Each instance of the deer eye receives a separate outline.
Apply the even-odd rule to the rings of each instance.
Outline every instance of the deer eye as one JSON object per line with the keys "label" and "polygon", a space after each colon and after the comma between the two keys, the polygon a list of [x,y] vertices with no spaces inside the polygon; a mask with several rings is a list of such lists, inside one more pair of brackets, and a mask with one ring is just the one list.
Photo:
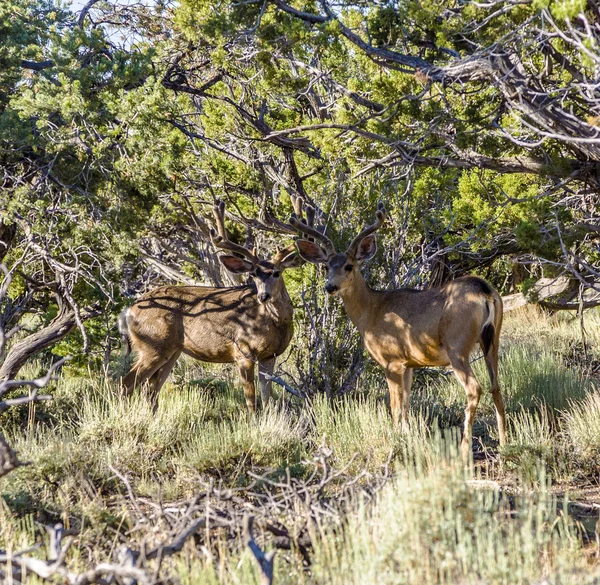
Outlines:
{"label": "deer eye", "polygon": [[353,265],[351,264],[349,264],[344,267],[344,269],[347,273],[348,272],[352,271],[353,267]]}
{"label": "deer eye", "polygon": [[276,271],[274,272],[273,273],[273,277],[278,278],[281,274],[281,272],[280,271]]}

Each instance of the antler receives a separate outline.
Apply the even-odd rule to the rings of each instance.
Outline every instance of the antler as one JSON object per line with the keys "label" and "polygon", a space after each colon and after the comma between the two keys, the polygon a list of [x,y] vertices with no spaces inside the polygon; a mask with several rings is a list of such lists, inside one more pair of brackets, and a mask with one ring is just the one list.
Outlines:
{"label": "antler", "polygon": [[375,223],[367,227],[356,236],[347,248],[346,253],[349,256],[353,256],[356,252],[360,243],[363,239],[377,230],[381,227],[385,221],[385,209],[383,203],[380,201],[377,206]]}
{"label": "antler", "polygon": [[[330,255],[335,254],[335,247],[332,241],[324,234],[318,231],[314,226],[316,211],[312,206],[306,205],[301,198],[296,198],[296,201],[293,200],[294,212],[290,218],[290,223],[296,231],[300,232],[312,239],[317,240],[322,244],[325,251]],[[303,209],[306,213],[306,219],[303,218]]]}
{"label": "antler", "polygon": [[251,250],[246,247],[235,243],[229,240],[225,227],[225,204],[223,201],[219,200],[213,208],[217,230],[211,228],[210,232],[211,240],[216,247],[224,250],[228,250],[244,257],[253,264],[257,264],[259,260]]}

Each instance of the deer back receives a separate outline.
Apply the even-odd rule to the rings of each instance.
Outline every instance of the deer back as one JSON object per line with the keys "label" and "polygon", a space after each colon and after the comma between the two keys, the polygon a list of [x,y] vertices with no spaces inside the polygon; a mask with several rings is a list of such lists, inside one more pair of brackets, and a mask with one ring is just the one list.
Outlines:
{"label": "deer back", "polygon": [[133,350],[137,352],[153,351],[165,355],[178,350],[203,361],[222,363],[233,362],[241,352],[254,360],[281,354],[290,342],[292,334],[292,310],[286,290],[281,303],[264,304],[259,302],[253,285],[231,288],[219,288],[195,286],[166,286],[151,291],[140,298],[127,312],[127,326]]}

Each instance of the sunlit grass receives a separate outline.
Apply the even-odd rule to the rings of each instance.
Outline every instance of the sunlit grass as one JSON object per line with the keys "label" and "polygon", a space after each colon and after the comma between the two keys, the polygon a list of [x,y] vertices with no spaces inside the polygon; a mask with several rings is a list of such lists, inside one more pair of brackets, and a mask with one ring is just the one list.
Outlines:
{"label": "sunlit grass", "polygon": [[252,465],[263,466],[283,466],[297,463],[304,450],[302,444],[306,434],[307,422],[301,417],[295,420],[287,413],[275,406],[270,406],[262,412],[253,415],[243,412],[232,418],[218,422],[210,421],[182,447],[177,457],[177,463],[182,466],[188,466],[198,471],[215,471],[226,472],[228,468],[238,466],[247,467]]}
{"label": "sunlit grass", "polygon": [[574,454],[582,460],[587,465],[593,465],[596,469],[600,469],[600,392],[596,390],[585,397],[582,401],[572,403],[569,409],[564,411],[563,418],[564,431],[574,450]]}
{"label": "sunlit grass", "polygon": [[[380,494],[374,507],[360,507],[348,516],[347,524],[342,534],[324,531],[316,549],[316,565],[313,570],[315,583],[332,585],[427,584],[450,583],[527,583],[542,577],[551,577],[551,582],[578,583],[575,572],[585,567],[585,560],[576,528],[558,509],[556,500],[543,488],[537,493],[523,497],[512,503],[497,490],[474,490],[466,481],[461,467],[450,464],[421,472],[402,474]],[[537,479],[544,486],[543,476]]]}
{"label": "sunlit grass", "polygon": [[[276,556],[275,584],[338,584],[538,583],[545,580],[566,585],[593,582],[576,528],[547,489],[549,483],[596,475],[600,465],[600,396],[597,382],[571,362],[580,337],[577,321],[563,316],[546,317],[535,308],[507,316],[500,358],[500,381],[508,412],[509,444],[500,450],[495,441],[495,415],[485,363],[474,354],[473,368],[484,390],[475,425],[475,434],[494,463],[485,473],[498,489],[474,489],[473,470],[466,470],[458,453],[466,394],[451,373],[422,372],[415,380],[408,424],[395,433],[386,397],[374,389],[382,379],[382,373],[356,389],[356,395],[327,399],[322,396],[287,408],[279,402],[253,416],[248,414],[233,370],[202,367],[183,361],[161,392],[159,408],[155,413],[141,392],[124,401],[115,382],[98,375],[66,376],[48,389],[54,401],[7,412],[0,419],[0,424],[22,459],[31,463],[0,480],[0,487],[6,502],[0,510],[0,539],[10,539],[16,548],[36,541],[28,519],[45,515],[68,522],[80,517],[87,528],[82,544],[112,537],[122,520],[113,504],[126,488],[113,469],[127,478],[136,494],[170,501],[193,495],[213,480],[224,486],[242,488],[252,483],[252,474],[295,475],[303,478],[314,459],[328,454],[328,464],[344,478],[360,475],[357,494],[389,463],[390,481],[371,506],[354,497],[342,526],[312,525],[314,548],[310,573],[293,554]],[[172,560],[182,583],[260,583],[256,568],[243,543],[221,542],[221,554],[211,559],[194,550]],[[600,320],[595,312],[586,319],[589,343],[600,341]],[[43,364],[32,363],[25,373],[33,378],[44,371]],[[335,500],[339,483],[327,486],[328,496]],[[87,554],[84,548],[74,550],[74,557]]]}

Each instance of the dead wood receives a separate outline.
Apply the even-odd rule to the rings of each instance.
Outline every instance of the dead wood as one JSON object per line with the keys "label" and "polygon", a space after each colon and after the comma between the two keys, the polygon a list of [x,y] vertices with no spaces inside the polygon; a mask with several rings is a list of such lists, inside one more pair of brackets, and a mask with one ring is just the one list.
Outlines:
{"label": "dead wood", "polygon": [[582,293],[581,300],[579,296],[579,282],[564,276],[554,278],[541,278],[525,293],[517,293],[502,297],[505,312],[519,308],[529,304],[536,303],[545,308],[552,310],[580,310],[600,306],[600,293],[592,287]]}
{"label": "dead wood", "polygon": [[[250,547],[259,568],[261,585],[273,584],[274,558],[277,550],[296,551],[301,554],[306,567],[310,567],[311,535],[327,527],[336,530],[342,523],[342,518],[352,506],[370,503],[377,493],[390,479],[390,458],[379,472],[368,473],[364,470],[354,475],[347,473],[355,459],[342,469],[333,469],[329,462],[333,453],[324,446],[313,460],[304,463],[313,468],[308,477],[274,480],[268,474],[255,476],[256,481],[247,487],[222,490],[211,482],[203,485],[201,491],[189,501],[169,504],[137,497],[127,477],[113,468],[113,473],[124,483],[125,493],[119,507],[125,505],[129,512],[129,528],[121,535],[123,546],[103,562],[91,566],[81,573],[69,568],[68,552],[73,540],[60,524],[44,527],[50,541],[48,559],[35,558],[31,554],[38,546],[9,555],[0,549],[0,566],[4,565],[5,579],[20,582],[26,571],[49,581],[61,580],[70,585],[86,585],[94,583],[115,583],[153,585],[170,581],[174,567],[169,558],[181,553],[188,543],[200,554],[205,554],[209,562],[218,559],[224,538],[233,547]],[[264,540],[259,546],[253,527],[259,528]],[[263,550],[266,544],[272,548],[268,553]]]}
{"label": "dead wood", "polygon": [[[15,377],[26,362],[39,352],[64,338],[77,324],[77,316],[75,311],[65,307],[48,325],[12,345],[0,367],[0,380],[11,380]],[[100,314],[99,306],[85,308],[80,313],[81,319],[84,321]]]}

